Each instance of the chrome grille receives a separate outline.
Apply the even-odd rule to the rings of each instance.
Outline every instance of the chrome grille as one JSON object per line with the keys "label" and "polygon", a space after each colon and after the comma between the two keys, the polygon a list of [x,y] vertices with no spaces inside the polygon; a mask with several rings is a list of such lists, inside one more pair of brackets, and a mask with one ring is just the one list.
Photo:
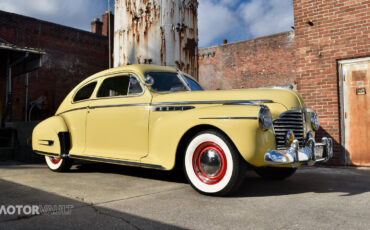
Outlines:
{"label": "chrome grille", "polygon": [[303,146],[304,144],[305,133],[304,128],[304,114],[299,110],[295,110],[293,111],[287,111],[281,114],[279,118],[273,121],[274,133],[275,131],[276,147],[278,149],[286,149],[287,147],[285,143],[285,139],[288,131],[292,130],[294,134],[296,139],[298,139],[300,146]]}

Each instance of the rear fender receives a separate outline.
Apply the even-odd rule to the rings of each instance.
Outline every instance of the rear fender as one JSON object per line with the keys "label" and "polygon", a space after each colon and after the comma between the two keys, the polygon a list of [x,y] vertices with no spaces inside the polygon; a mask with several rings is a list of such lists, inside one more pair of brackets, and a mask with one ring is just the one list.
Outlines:
{"label": "rear fender", "polygon": [[53,116],[39,123],[34,129],[32,135],[32,149],[36,152],[40,154],[49,155],[60,155],[62,156],[68,154],[70,147],[70,137],[68,128],[64,120],[61,116]]}

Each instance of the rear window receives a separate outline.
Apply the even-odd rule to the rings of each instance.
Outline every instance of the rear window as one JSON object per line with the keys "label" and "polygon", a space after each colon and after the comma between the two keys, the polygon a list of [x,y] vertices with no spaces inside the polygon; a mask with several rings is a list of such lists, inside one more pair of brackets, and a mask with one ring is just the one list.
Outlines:
{"label": "rear window", "polygon": [[86,85],[79,90],[74,97],[73,101],[76,102],[88,99],[90,98],[95,88],[97,83],[95,82],[93,82]]}

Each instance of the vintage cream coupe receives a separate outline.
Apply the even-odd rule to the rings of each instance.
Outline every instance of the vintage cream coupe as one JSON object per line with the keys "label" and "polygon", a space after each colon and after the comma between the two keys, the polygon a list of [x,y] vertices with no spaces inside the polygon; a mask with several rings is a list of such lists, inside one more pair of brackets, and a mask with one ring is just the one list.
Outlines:
{"label": "vintage cream coupe", "polygon": [[44,155],[49,168],[54,171],[65,171],[71,167],[73,159],[80,159],[164,170],[171,170],[177,167],[182,167],[191,185],[200,193],[212,195],[225,195],[235,190],[242,180],[246,169],[253,169],[263,177],[271,179],[282,179],[292,175],[302,163],[311,165],[318,161],[325,161],[332,157],[332,139],[324,137],[318,144],[314,138],[319,126],[318,118],[312,110],[306,108],[300,95],[293,90],[276,88],[204,91],[192,77],[173,68],[151,65],[132,65],[103,71],[85,79],[67,95],[54,116],[43,121],[35,127],[32,137],[32,145],[35,152]]}

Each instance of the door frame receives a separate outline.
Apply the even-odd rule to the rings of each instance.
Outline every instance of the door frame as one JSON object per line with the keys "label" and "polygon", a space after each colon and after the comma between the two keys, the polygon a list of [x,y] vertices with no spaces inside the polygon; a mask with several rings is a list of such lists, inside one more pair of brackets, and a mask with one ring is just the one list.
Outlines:
{"label": "door frame", "polygon": [[338,71],[339,95],[340,116],[340,135],[342,150],[342,155],[344,160],[344,164],[347,165],[352,165],[352,164],[349,153],[346,150],[346,143],[345,134],[346,128],[345,130],[344,103],[344,96],[343,89],[344,91],[343,84],[344,78],[343,69],[343,65],[355,63],[364,62],[370,61],[370,56],[368,57],[357,58],[340,60],[337,61]]}

